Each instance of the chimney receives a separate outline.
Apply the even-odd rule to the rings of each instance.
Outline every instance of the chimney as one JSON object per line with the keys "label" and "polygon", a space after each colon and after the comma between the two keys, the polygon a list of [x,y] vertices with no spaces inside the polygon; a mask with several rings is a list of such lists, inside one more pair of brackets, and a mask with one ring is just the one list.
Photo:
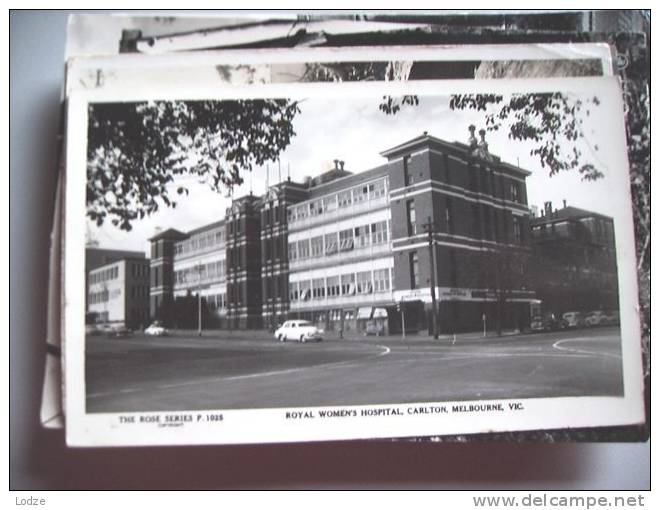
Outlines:
{"label": "chimney", "polygon": [[468,129],[469,129],[470,134],[468,140],[468,144],[471,149],[472,149],[476,148],[477,144],[477,139],[474,133],[476,128],[474,125],[470,125]]}
{"label": "chimney", "polygon": [[345,161],[341,160],[339,160],[339,164],[340,170],[344,171],[344,167]]}
{"label": "chimney", "polygon": [[563,199],[563,208],[565,209],[567,206],[567,200],[565,199]]}
{"label": "chimney", "polygon": [[544,208],[546,216],[551,217],[552,217],[552,202],[550,201],[546,201],[548,202],[544,202]]}
{"label": "chimney", "polygon": [[333,160],[334,164],[334,169],[337,170],[339,169],[339,160],[337,159],[335,159]]}
{"label": "chimney", "polygon": [[423,135],[425,136],[428,136],[428,131],[423,131]]}
{"label": "chimney", "polygon": [[480,129],[479,132],[481,139],[478,144],[480,148],[484,150],[486,153],[488,150],[488,145],[485,139],[485,135],[486,133],[485,129]]}

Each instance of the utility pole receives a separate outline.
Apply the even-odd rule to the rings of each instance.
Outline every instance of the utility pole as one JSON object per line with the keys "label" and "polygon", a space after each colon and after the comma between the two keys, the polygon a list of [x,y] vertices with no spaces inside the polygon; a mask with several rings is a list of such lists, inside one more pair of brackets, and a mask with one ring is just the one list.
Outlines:
{"label": "utility pole", "polygon": [[433,338],[438,340],[438,327],[437,306],[435,290],[436,286],[435,265],[436,267],[435,258],[434,227],[434,225],[431,221],[430,215],[423,227],[428,232],[428,242],[430,265],[430,288],[432,304],[432,324]]}

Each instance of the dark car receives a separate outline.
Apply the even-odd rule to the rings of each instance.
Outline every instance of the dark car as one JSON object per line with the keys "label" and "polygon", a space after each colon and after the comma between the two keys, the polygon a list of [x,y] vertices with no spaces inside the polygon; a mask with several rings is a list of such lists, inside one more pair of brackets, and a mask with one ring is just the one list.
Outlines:
{"label": "dark car", "polygon": [[548,313],[544,315],[538,315],[533,317],[530,326],[532,331],[556,331],[566,329],[568,325],[567,321],[562,318],[557,318],[554,313]]}
{"label": "dark car", "polygon": [[127,328],[123,326],[119,326],[114,328],[105,334],[110,337],[117,338],[124,338],[132,335],[133,334],[132,330]]}

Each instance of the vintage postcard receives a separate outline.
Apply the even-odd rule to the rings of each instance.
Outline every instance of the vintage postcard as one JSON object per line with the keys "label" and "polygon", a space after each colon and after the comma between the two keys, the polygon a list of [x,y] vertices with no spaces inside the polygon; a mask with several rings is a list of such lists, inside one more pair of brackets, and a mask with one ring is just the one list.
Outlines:
{"label": "vintage postcard", "polygon": [[[126,37],[136,37],[137,31],[128,29],[133,21],[125,18],[112,18],[113,29],[108,32],[108,17],[81,18],[74,17],[69,36],[72,44],[68,51],[67,77],[63,93],[67,97],[72,91],[112,87],[119,83],[124,87],[151,89],[154,82],[182,83],[200,80],[214,81],[221,87],[273,83],[345,82],[358,81],[409,81],[437,79],[498,79],[554,77],[611,76],[613,71],[611,49],[604,44],[482,45],[426,46],[347,48],[314,48],[243,50],[227,50],[211,52],[188,51],[184,54],[142,55],[130,44],[120,44],[119,33]],[[53,418],[61,407],[58,389],[60,384],[60,361],[58,355],[60,344],[60,281],[59,212],[55,211],[54,248],[51,258],[51,281],[49,288],[53,298],[49,310],[56,322],[51,324],[48,336],[49,355],[47,371],[45,375],[42,411],[43,423],[49,426],[63,426],[63,420]],[[90,57],[89,45],[93,42],[84,35],[102,29],[106,30],[105,43],[114,41],[115,47],[122,50],[118,57],[99,56]],[[140,32],[148,29],[149,19],[134,20]],[[174,25],[161,19],[163,25],[172,30]],[[199,36],[200,43],[208,43],[208,38]],[[104,52],[98,47],[91,54]]]}
{"label": "vintage postcard", "polygon": [[422,436],[637,424],[644,421],[643,391],[634,241],[621,89],[615,77],[568,79],[369,81],[332,83],[270,83],[218,88],[216,79],[158,83],[149,90],[120,81],[71,91],[68,102],[66,192],[64,211],[64,377],[67,443],[73,446],[279,442]]}

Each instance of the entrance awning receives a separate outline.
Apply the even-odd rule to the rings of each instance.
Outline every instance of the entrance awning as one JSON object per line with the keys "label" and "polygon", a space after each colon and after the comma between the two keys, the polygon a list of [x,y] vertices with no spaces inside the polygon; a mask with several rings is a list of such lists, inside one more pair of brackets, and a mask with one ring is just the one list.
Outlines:
{"label": "entrance awning", "polygon": [[370,319],[372,311],[372,307],[362,307],[358,309],[357,319]]}
{"label": "entrance awning", "polygon": [[375,308],[373,313],[373,317],[374,319],[381,318],[386,318],[388,317],[387,310],[384,308]]}

